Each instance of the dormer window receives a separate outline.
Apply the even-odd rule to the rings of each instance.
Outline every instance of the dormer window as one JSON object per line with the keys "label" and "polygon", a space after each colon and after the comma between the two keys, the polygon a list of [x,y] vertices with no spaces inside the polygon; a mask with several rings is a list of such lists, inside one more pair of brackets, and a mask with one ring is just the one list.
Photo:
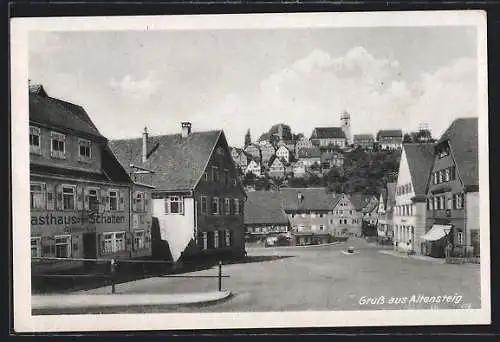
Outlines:
{"label": "dormer window", "polygon": [[29,138],[30,148],[30,153],[32,153],[41,154],[40,133],[40,128],[36,127],[30,126]]}
{"label": "dormer window", "polygon": [[57,132],[52,131],[51,134],[51,156],[55,158],[65,159],[65,135]]}
{"label": "dormer window", "polygon": [[91,159],[91,142],[87,140],[83,139],[79,139],[79,159],[80,161],[89,162]]}

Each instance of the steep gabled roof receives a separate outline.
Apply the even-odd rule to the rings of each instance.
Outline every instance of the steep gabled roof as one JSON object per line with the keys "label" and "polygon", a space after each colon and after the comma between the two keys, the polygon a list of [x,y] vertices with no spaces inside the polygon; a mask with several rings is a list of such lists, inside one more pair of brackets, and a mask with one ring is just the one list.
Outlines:
{"label": "steep gabled roof", "polygon": [[[148,146],[155,151],[149,156],[147,165],[151,165],[151,169],[154,171],[153,184],[157,190],[177,191],[194,189],[202,175],[218,141],[225,135],[220,129],[215,131],[197,132],[190,133],[188,137],[182,138],[180,134],[176,134],[156,136],[150,136],[148,139]],[[131,139],[115,140],[109,142],[110,147],[122,165],[127,170],[131,170],[129,164],[142,165],[142,138]]]}
{"label": "steep gabled roof", "polygon": [[345,138],[346,138],[345,134],[341,127],[315,127],[313,131],[311,138],[312,139],[316,138],[317,139],[338,138],[338,139]]}
{"label": "steep gabled roof", "polygon": [[57,99],[48,96],[41,86],[39,88],[34,85],[30,86],[29,101],[29,121],[37,123],[65,131],[72,131],[96,138],[105,141],[106,139],[102,136],[93,123],[88,115],[82,107]]}
{"label": "steep gabled roof", "polygon": [[384,137],[403,137],[403,134],[401,129],[392,129],[390,130],[381,130],[378,132],[378,136],[379,138]]}
{"label": "steep gabled roof", "polygon": [[[283,202],[283,208],[286,210],[332,210],[337,203],[341,199],[342,195],[336,195],[327,192],[326,188],[284,188],[280,190]],[[298,196],[300,192],[302,195],[302,201],[299,201]]]}
{"label": "steep gabled roof", "polygon": [[244,224],[288,224],[288,219],[282,208],[281,192],[265,191],[251,191],[247,193],[247,200],[244,207]]}
{"label": "steep gabled roof", "polygon": [[374,140],[374,136],[371,134],[355,134],[353,138],[354,141],[365,140]]}
{"label": "steep gabled roof", "polygon": [[415,195],[425,195],[429,176],[431,171],[434,158],[434,144],[430,143],[413,143],[409,144],[403,144],[403,149],[405,153],[408,166]]}
{"label": "steep gabled roof", "polygon": [[478,118],[460,118],[455,120],[443,134],[437,144],[448,141],[452,151],[453,156],[455,160],[459,175],[465,186],[479,186],[478,163]]}

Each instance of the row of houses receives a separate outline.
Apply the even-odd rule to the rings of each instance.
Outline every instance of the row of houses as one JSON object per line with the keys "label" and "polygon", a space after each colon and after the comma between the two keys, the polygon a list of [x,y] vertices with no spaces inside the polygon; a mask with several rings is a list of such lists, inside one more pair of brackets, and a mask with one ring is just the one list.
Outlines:
{"label": "row of houses", "polygon": [[337,237],[361,236],[363,223],[375,225],[377,220],[377,197],[359,194],[337,194],[328,192],[326,188],[319,187],[317,188],[282,188],[277,191],[252,191],[247,194],[248,198],[245,208],[245,228],[247,240],[253,241],[281,234],[287,234],[291,239],[291,243],[297,245],[303,245],[329,242]]}
{"label": "row of houses", "polygon": [[79,262],[39,260],[39,258],[79,259],[149,258],[154,257],[178,259],[215,254],[237,256],[244,255],[244,226],[243,219],[245,192],[238,179],[236,169],[223,131],[192,132],[190,123],[182,123],[179,134],[149,136],[146,128],[139,138],[110,141],[101,134],[84,109],[77,105],[49,96],[42,85],[29,85],[30,203],[31,227],[31,251],[36,268],[42,271],[75,267]]}
{"label": "row of houses", "polygon": [[458,255],[480,255],[479,242],[480,237],[479,214],[478,140],[478,118],[460,118],[453,122],[436,143],[403,144],[397,182],[388,184],[385,193],[380,196],[378,233],[381,238],[389,237],[393,239],[396,251],[408,252],[439,257],[445,256],[446,249]]}

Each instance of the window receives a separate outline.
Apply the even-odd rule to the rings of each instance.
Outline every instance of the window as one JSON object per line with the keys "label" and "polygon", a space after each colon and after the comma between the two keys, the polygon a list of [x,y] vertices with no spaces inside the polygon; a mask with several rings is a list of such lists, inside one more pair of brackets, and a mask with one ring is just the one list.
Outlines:
{"label": "window", "polygon": [[134,247],[136,250],[145,248],[144,231],[142,230],[138,231],[135,231],[134,234]]}
{"label": "window", "polygon": [[232,245],[232,231],[230,230],[226,230],[225,233],[225,245],[228,247]]}
{"label": "window", "polygon": [[456,170],[455,166],[454,166],[450,168],[450,180],[455,180],[456,178]]}
{"label": "window", "polygon": [[183,198],[180,196],[170,196],[165,198],[165,213],[168,214],[184,214],[183,202]]}
{"label": "window", "polygon": [[452,199],[453,198],[449,197],[447,199],[447,204],[446,209],[452,209]]}
{"label": "window", "polygon": [[229,172],[226,168],[224,171],[224,185],[227,186],[229,185]]}
{"label": "window", "polygon": [[454,199],[454,208],[457,209],[463,209],[463,194],[455,194],[457,195],[453,195]]}
{"label": "window", "polygon": [[41,238],[39,237],[33,237],[35,238],[31,238],[31,257],[41,257]]}
{"label": "window", "polygon": [[235,216],[239,216],[240,214],[240,204],[239,199],[234,199],[234,214]]}
{"label": "window", "polygon": [[201,196],[200,200],[201,204],[201,213],[203,214],[207,214],[207,205],[208,207],[207,197],[205,196]]}
{"label": "window", "polygon": [[117,211],[118,209],[118,192],[115,190],[110,190],[109,193],[109,210],[112,211]]}
{"label": "window", "polygon": [[324,231],[324,225],[320,225],[319,228],[320,231]]}
{"label": "window", "polygon": [[99,200],[98,195],[98,189],[89,189],[88,192],[88,209],[94,211],[98,211]]}
{"label": "window", "polygon": [[340,215],[343,215],[343,210],[341,210],[339,211]]}
{"label": "window", "polygon": [[212,166],[212,178],[214,182],[218,182],[219,180],[219,168],[216,166]]}
{"label": "window", "polygon": [[117,252],[126,250],[125,232],[113,232],[111,233],[107,233],[103,234],[104,236],[104,253],[115,253]]}
{"label": "window", "polygon": [[144,212],[145,210],[144,192],[137,192],[135,193],[134,204],[134,210],[137,212]]}
{"label": "window", "polygon": [[445,200],[444,196],[439,196],[439,209],[442,210],[444,209],[445,201],[443,200]]}
{"label": "window", "polygon": [[344,224],[347,224],[347,219],[344,219]]}
{"label": "window", "polygon": [[65,135],[60,133],[55,132],[51,132],[51,156],[56,158],[60,158],[64,159],[65,157]]}
{"label": "window", "polygon": [[33,153],[41,154],[40,133],[40,128],[36,127],[30,126],[29,136],[30,152]]}
{"label": "window", "polygon": [[205,171],[203,176],[204,180],[208,182],[208,173]]}
{"label": "window", "polygon": [[235,177],[233,180],[233,186],[236,187],[237,185],[237,180]]}
{"label": "window", "polygon": [[458,232],[457,235],[457,245],[463,245],[463,234],[462,232]]}
{"label": "window", "polygon": [[225,198],[224,201],[225,201],[224,206],[225,211],[225,215],[228,216],[231,214],[231,207],[230,198]]}
{"label": "window", "polygon": [[356,222],[356,220],[354,219],[352,219],[352,224],[355,224]]}
{"label": "window", "polygon": [[65,236],[55,236],[55,243],[56,257],[59,258],[69,258],[71,255],[71,236],[67,235],[63,235]]}
{"label": "window", "polygon": [[434,206],[433,205],[433,210],[439,210],[439,201],[437,196],[433,198]]}
{"label": "window", "polygon": [[351,210],[349,212],[351,216],[353,214],[353,210]]}
{"label": "window", "polygon": [[220,213],[220,205],[219,198],[217,197],[213,197],[212,200],[212,214],[215,215],[219,215]]}
{"label": "window", "polygon": [[41,183],[31,183],[30,186],[30,208],[33,209],[44,209],[46,204],[45,201],[45,184]]}
{"label": "window", "polygon": [[79,139],[79,160],[82,161],[90,161],[91,157],[91,142],[87,140],[81,139]]}
{"label": "window", "polygon": [[444,181],[446,182],[450,181],[450,169],[448,168],[449,169],[445,169],[444,172]]}
{"label": "window", "polygon": [[299,232],[304,231],[305,227],[303,224],[301,224],[298,226],[298,230]]}
{"label": "window", "polygon": [[438,183],[442,183],[443,181],[443,172],[444,171],[440,170],[438,172]]}
{"label": "window", "polygon": [[75,187],[73,186],[63,186],[63,210],[74,210],[75,208]]}
{"label": "window", "polygon": [[434,175],[433,179],[434,177],[434,184],[438,184],[438,176],[437,172],[434,172],[433,177]]}
{"label": "window", "polygon": [[214,248],[218,248],[220,247],[219,244],[219,231],[214,231]]}

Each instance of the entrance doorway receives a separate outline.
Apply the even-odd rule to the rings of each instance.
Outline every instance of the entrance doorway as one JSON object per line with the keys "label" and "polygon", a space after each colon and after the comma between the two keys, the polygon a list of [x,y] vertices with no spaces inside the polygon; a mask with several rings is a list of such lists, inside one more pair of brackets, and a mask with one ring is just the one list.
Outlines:
{"label": "entrance doorway", "polygon": [[[94,233],[84,233],[83,236],[83,257],[86,259],[96,259],[97,255],[97,241],[96,234]],[[91,267],[96,264],[95,262],[91,261],[85,261],[84,263],[85,267]]]}

